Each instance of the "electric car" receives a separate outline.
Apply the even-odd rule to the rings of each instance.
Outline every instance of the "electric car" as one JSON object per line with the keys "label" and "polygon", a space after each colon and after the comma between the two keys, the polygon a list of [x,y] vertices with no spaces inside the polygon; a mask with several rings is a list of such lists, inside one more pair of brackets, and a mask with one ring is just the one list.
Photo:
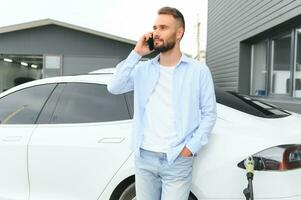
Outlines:
{"label": "electric car", "polygon": [[[132,126],[133,104],[133,92],[120,95],[113,95],[108,92],[106,84],[112,77],[112,70],[100,70],[89,74],[49,78],[28,82],[10,89],[0,94],[0,200],[131,200],[135,200],[134,156],[129,147]],[[255,168],[253,184],[255,199],[301,200],[301,116],[250,97],[233,92],[225,92],[216,88],[218,117],[217,122],[210,136],[208,145],[204,146],[194,159],[193,176],[193,182],[189,200],[206,199],[245,199],[243,192],[247,185],[247,180],[244,162],[247,157],[252,156],[255,162]]]}

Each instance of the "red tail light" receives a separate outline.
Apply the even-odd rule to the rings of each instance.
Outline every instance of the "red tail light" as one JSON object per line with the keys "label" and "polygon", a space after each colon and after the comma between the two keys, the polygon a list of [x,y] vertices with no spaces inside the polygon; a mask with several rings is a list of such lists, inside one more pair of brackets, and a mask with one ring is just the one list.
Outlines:
{"label": "red tail light", "polygon": [[288,170],[292,169],[301,168],[301,145],[297,145],[295,146],[287,147],[285,151],[284,150],[283,159],[280,167],[281,169],[282,170]]}
{"label": "red tail light", "polygon": [[[254,163],[255,161],[254,169],[257,170],[276,170],[281,171],[297,169],[301,168],[301,145],[299,144],[290,144],[288,145],[281,145],[269,148],[259,152],[253,155]],[[244,166],[244,160],[239,163],[238,162],[238,167],[242,168],[246,168]]]}

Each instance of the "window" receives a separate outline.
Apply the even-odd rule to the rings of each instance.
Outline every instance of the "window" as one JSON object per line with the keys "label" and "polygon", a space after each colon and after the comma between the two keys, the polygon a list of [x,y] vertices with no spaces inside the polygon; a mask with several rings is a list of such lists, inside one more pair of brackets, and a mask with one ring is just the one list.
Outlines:
{"label": "window", "polygon": [[128,105],[131,115],[132,117],[134,113],[134,91],[131,91],[126,93],[125,94]]}
{"label": "window", "polygon": [[278,118],[285,117],[290,115],[289,113],[275,106],[258,100],[245,95],[242,95],[235,92],[227,92],[223,91],[217,88],[215,89],[217,102],[224,105],[243,112],[256,116],[266,118]]}
{"label": "window", "polygon": [[44,55],[44,61],[43,65],[45,66],[43,70],[44,72],[44,77],[49,77],[60,76],[62,73],[62,56],[58,55]]}
{"label": "window", "polygon": [[66,83],[64,87],[53,115],[51,119],[51,123],[78,123],[99,122],[103,122],[121,120],[125,120],[130,119],[130,115],[126,103],[124,95],[113,95],[108,92],[106,85],[93,84],[83,83]]}
{"label": "window", "polygon": [[291,34],[289,33],[273,40],[272,43],[272,55],[271,76],[271,80],[272,86],[271,93],[276,94],[289,94],[291,90],[290,87],[291,83],[290,82],[292,65],[291,60]]}
{"label": "window", "polygon": [[251,91],[251,95],[264,96],[268,95],[267,94],[267,79],[268,75],[267,70],[267,52],[266,54],[267,48],[267,41],[262,41],[252,45],[252,63],[251,61],[252,70],[251,87],[252,85]]}
{"label": "window", "polygon": [[41,112],[37,121],[37,124],[49,124],[53,115],[55,107],[56,107],[58,100],[66,84],[62,83],[64,84],[58,84],[54,91],[53,90],[52,94],[47,101],[47,102],[43,108]]}
{"label": "window", "polygon": [[301,28],[296,30],[296,38],[297,42],[296,47],[298,47],[294,49],[296,49],[296,61],[294,79],[295,79],[294,84],[294,97],[298,97],[301,98]]}
{"label": "window", "polygon": [[43,106],[47,100],[49,96],[53,90],[56,84],[49,84],[47,85],[41,85],[23,89],[5,96],[0,99],[0,119],[2,124],[33,124],[35,123],[40,112]]}
{"label": "window", "polygon": [[278,35],[274,35],[266,36],[265,40],[254,41],[251,46],[251,74],[250,78],[251,82],[250,87],[250,95],[263,96],[277,96],[287,97],[292,96],[301,98],[301,32],[301,28],[293,28],[289,31],[277,32]]}

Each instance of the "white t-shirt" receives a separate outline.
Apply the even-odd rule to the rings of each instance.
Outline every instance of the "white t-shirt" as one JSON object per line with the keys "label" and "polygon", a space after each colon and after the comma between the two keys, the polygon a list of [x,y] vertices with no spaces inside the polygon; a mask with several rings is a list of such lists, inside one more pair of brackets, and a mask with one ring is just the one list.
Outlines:
{"label": "white t-shirt", "polygon": [[158,81],[154,89],[147,102],[145,110],[145,119],[144,139],[141,147],[144,149],[157,152],[162,152],[166,153],[169,148],[171,143],[176,139],[176,134],[175,115],[173,103],[174,100],[172,96],[173,93],[172,88],[173,73],[174,73],[175,66],[171,67],[160,66],[160,76]]}

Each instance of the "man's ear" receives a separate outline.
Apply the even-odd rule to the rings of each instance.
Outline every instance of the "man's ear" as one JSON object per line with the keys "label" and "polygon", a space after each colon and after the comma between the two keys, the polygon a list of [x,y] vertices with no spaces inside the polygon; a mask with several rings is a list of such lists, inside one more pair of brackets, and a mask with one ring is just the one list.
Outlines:
{"label": "man's ear", "polygon": [[184,31],[183,27],[179,27],[177,33],[177,39],[180,40],[182,38]]}

